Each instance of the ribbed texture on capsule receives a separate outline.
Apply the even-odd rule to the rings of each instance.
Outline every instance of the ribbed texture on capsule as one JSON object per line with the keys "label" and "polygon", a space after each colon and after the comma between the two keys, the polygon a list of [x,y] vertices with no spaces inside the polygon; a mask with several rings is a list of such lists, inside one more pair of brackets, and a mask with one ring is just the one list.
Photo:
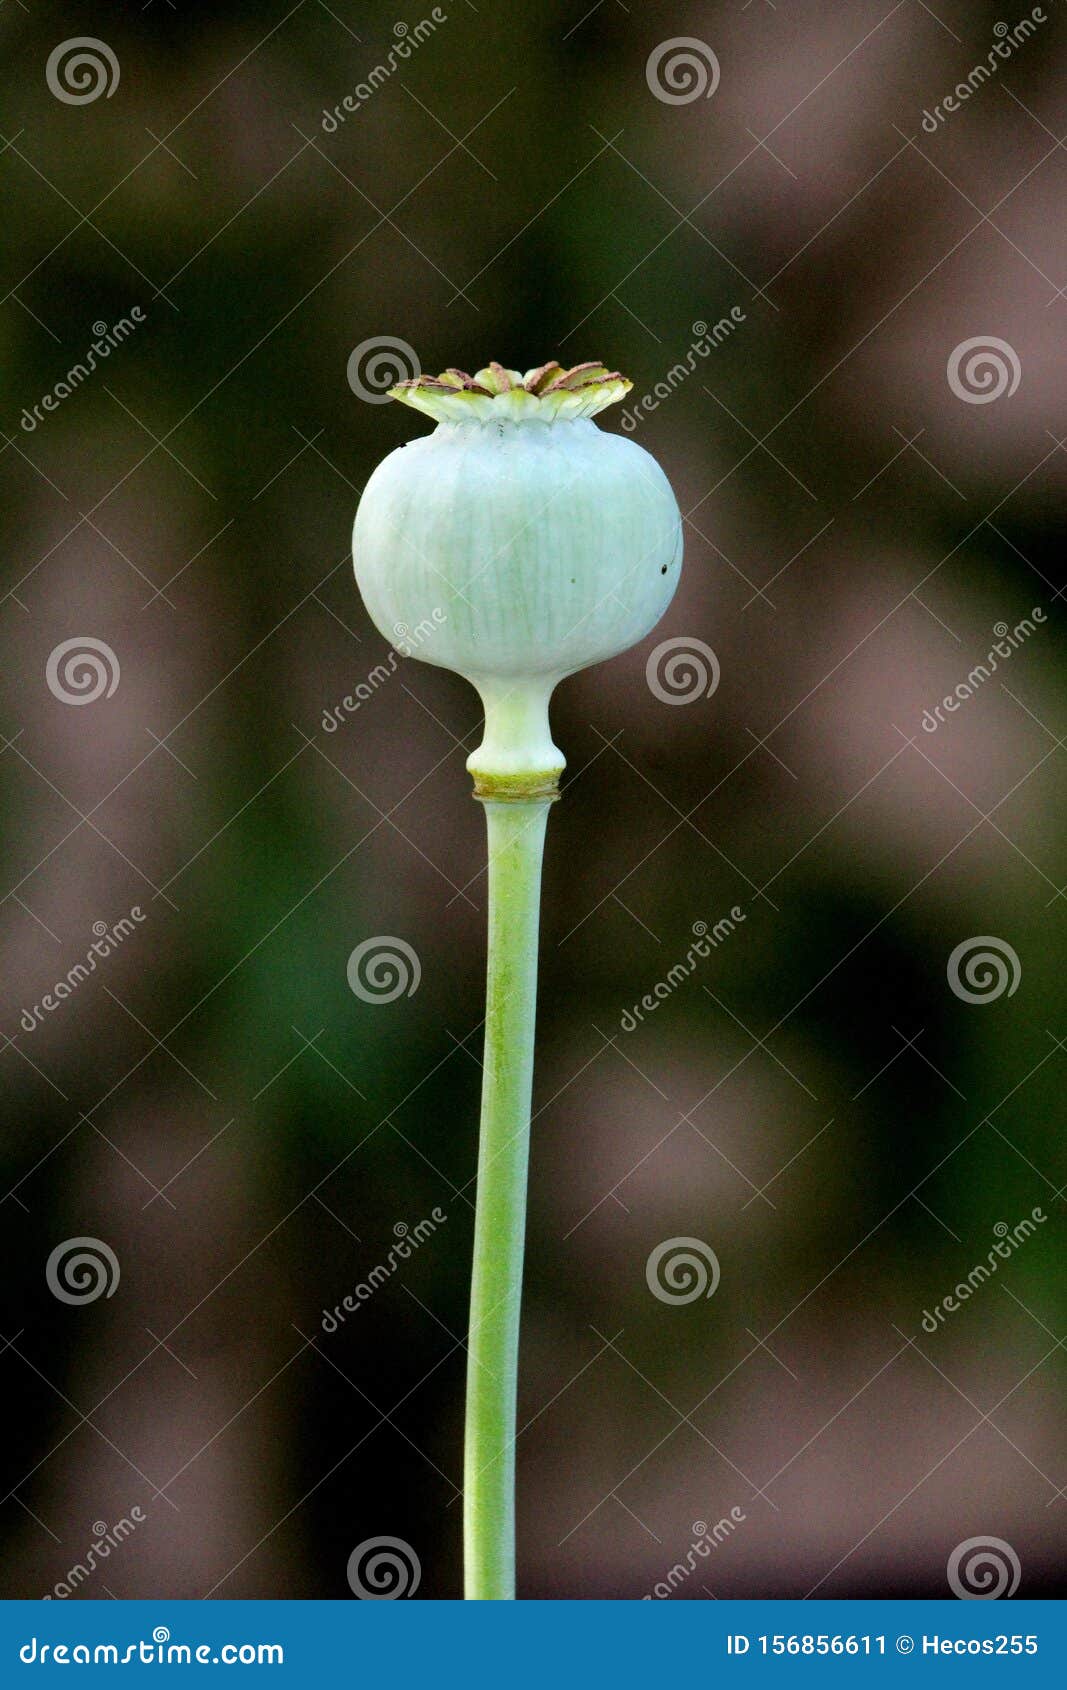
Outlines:
{"label": "ribbed texture on capsule", "polygon": [[543,426],[521,423],[445,425],[386,458],[368,482],[355,522],[353,545],[357,580],[372,618],[390,641],[397,623],[439,622],[436,632],[414,655],[474,677],[521,672],[560,676],[612,655],[640,640],[658,621],[675,591],[681,560],[681,524],[673,494],[656,461],[630,439],[604,434],[588,419]]}

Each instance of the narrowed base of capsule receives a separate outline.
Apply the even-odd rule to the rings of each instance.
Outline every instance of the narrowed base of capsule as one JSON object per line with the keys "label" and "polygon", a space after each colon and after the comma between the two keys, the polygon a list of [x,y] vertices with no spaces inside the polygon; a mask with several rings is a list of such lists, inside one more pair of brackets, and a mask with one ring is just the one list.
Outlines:
{"label": "narrowed base of capsule", "polygon": [[488,802],[510,802],[551,801],[558,797],[558,780],[565,766],[565,758],[551,738],[548,713],[549,700],[557,677],[535,675],[511,678],[495,677],[473,677],[486,713],[483,742],[468,757],[466,766],[474,781],[475,798]]}

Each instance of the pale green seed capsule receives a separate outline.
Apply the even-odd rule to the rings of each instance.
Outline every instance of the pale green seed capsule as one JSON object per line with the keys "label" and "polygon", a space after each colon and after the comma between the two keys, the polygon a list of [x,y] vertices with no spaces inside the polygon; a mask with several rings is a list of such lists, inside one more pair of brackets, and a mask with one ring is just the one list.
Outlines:
{"label": "pale green seed capsule", "polygon": [[402,384],[391,393],[438,420],[435,432],[391,453],[370,476],[356,515],[352,544],[357,582],[374,623],[389,641],[397,640],[397,628],[431,630],[410,654],[463,674],[478,688],[487,715],[484,741],[467,762],[480,793],[502,795],[553,785],[564,764],[548,728],[548,699],[560,678],[628,649],[655,627],[676,591],[682,556],[681,518],[671,488],[655,459],[629,438],[602,433],[591,417],[629,389],[631,383],[595,364],[564,371],[554,363],[523,375],[492,365],[472,378],[458,371]]}

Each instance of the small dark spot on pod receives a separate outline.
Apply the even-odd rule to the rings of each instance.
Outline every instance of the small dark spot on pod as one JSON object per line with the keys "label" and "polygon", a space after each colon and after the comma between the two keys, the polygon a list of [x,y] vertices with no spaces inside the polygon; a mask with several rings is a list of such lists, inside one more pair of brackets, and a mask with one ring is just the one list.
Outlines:
{"label": "small dark spot on pod", "polygon": [[662,565],[660,571],[661,575],[665,575],[668,571],[668,565]]}

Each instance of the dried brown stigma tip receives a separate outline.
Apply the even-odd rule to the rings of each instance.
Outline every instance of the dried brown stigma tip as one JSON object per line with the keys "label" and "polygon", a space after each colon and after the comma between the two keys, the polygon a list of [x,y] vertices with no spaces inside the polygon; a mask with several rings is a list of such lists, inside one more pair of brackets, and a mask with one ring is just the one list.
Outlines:
{"label": "dried brown stigma tip", "polygon": [[457,384],[443,377],[432,377],[423,375],[416,378],[409,378],[397,383],[389,391],[395,393],[404,390],[431,389],[446,392],[454,392],[457,388]]}
{"label": "dried brown stigma tip", "polygon": [[[490,393],[491,389],[479,383],[476,378],[461,370],[454,368],[448,368],[437,380],[459,391],[467,391],[485,394]],[[433,384],[435,377],[421,378],[428,384]]]}
{"label": "dried brown stigma tip", "polygon": [[538,396],[557,374],[562,374],[562,368],[558,361],[553,360],[528,373],[525,378],[523,384],[527,391]]}
{"label": "dried brown stigma tip", "polygon": [[625,379],[616,372],[609,372],[606,367],[595,362],[585,362],[577,365],[566,371],[562,371],[543,391],[548,393],[563,389],[571,391],[600,382]]}

